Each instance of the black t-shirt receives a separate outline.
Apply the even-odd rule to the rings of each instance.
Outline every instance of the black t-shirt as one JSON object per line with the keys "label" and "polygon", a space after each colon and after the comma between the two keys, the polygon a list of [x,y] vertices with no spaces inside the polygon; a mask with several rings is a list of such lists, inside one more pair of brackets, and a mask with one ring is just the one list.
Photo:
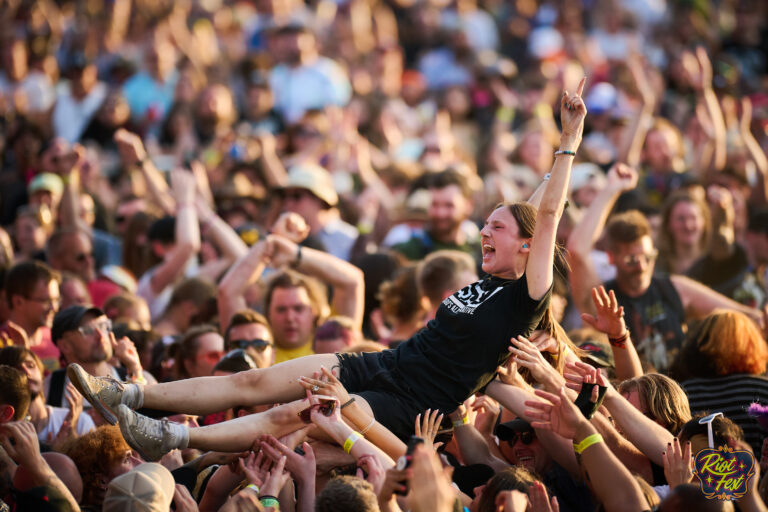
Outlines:
{"label": "black t-shirt", "polygon": [[682,326],[685,322],[685,311],[679,295],[668,277],[654,276],[647,291],[639,297],[630,297],[621,292],[615,280],[605,283],[606,289],[613,289],[619,305],[624,307],[624,315],[634,343],[641,358],[651,364],[660,372],[666,371],[680,348],[684,339]]}
{"label": "black t-shirt", "polygon": [[693,279],[704,284],[718,292],[733,299],[736,297],[736,291],[744,281],[749,270],[749,263],[746,252],[740,245],[736,243],[733,253],[727,258],[723,260],[716,260],[708,253],[693,264],[686,274]]}
{"label": "black t-shirt", "polygon": [[528,293],[526,275],[517,280],[507,280],[491,277],[483,279],[464,288],[445,299],[437,311],[436,318],[407,342],[401,344],[393,351],[395,367],[400,376],[411,389],[419,389],[419,398],[443,411],[451,411],[469,396],[482,389],[494,378],[497,367],[505,362],[509,356],[510,339],[519,335],[529,335],[539,323],[549,304],[551,288],[539,302],[531,299]]}

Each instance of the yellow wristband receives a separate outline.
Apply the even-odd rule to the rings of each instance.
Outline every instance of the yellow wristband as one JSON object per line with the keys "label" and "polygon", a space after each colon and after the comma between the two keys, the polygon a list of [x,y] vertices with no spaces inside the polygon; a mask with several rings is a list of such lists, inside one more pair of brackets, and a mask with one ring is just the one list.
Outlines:
{"label": "yellow wristband", "polygon": [[603,442],[603,437],[599,433],[595,433],[585,438],[580,442],[578,444],[574,444],[574,449],[577,454],[581,454],[589,447],[593,445],[598,443]]}
{"label": "yellow wristband", "polygon": [[349,454],[351,450],[354,445],[362,436],[357,432],[353,431],[348,437],[345,441],[343,448],[345,452]]}
{"label": "yellow wristband", "polygon": [[468,418],[467,416],[463,416],[460,420],[453,421],[453,425],[455,429],[462,426],[468,424]]}

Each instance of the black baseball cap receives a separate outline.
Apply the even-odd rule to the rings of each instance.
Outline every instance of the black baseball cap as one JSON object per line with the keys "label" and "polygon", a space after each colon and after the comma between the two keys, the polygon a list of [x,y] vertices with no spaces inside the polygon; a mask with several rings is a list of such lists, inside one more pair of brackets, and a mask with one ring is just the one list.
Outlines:
{"label": "black baseball cap", "polygon": [[532,427],[528,422],[518,417],[517,419],[507,422],[499,424],[496,428],[494,434],[502,441],[508,441],[515,438],[518,433],[533,431]]}
{"label": "black baseball cap", "polygon": [[51,330],[51,337],[54,344],[57,344],[58,340],[62,338],[65,333],[71,331],[78,329],[84,316],[91,315],[95,317],[104,316],[105,314],[101,309],[94,307],[89,308],[79,305],[72,305],[58,312],[54,317],[53,324]]}

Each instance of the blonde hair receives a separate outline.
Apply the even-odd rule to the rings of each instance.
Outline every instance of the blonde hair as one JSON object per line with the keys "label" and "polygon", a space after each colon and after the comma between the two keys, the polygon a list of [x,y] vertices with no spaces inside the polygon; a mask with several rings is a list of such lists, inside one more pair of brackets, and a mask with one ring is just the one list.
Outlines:
{"label": "blonde hair", "polygon": [[651,373],[623,381],[618,388],[619,393],[627,394],[633,391],[637,391],[640,401],[656,421],[673,435],[677,434],[685,423],[691,419],[691,413],[687,396],[678,383],[669,377],[656,373]]}

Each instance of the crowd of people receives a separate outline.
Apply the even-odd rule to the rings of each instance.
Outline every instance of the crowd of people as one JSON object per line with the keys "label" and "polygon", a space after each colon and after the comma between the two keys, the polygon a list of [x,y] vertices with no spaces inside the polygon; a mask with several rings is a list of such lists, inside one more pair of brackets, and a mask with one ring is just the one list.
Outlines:
{"label": "crowd of people", "polygon": [[[669,0],[456,0],[54,1],[9,0],[0,8],[0,511],[50,510],[491,512],[732,510],[765,511],[768,497],[768,150],[768,5],[758,0],[676,2]],[[708,495],[693,462],[700,451],[722,447],[749,454],[742,484],[724,499]]]}

